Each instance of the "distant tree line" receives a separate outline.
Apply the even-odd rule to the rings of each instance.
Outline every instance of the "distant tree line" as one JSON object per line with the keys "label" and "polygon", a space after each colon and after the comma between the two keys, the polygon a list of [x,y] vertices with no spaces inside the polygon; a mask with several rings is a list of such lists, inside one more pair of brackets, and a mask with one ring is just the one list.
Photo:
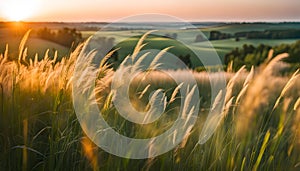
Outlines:
{"label": "distant tree line", "polygon": [[[210,32],[208,40],[221,40],[226,39],[235,38],[236,41],[238,41],[243,37],[249,39],[299,39],[300,37],[300,30],[298,29],[288,29],[286,30],[274,30],[256,31],[252,31],[238,32],[234,34],[227,33],[223,33],[219,31],[212,31]],[[196,36],[195,41],[196,42],[200,42],[205,41],[207,40],[203,37],[204,36],[200,34]]]}
{"label": "distant tree line", "polygon": [[[228,39],[234,37],[231,34],[227,33],[223,33],[219,31],[211,31],[209,35],[208,41],[209,40],[219,40]],[[203,34],[198,34],[195,39],[195,42],[200,42],[207,41],[207,40],[204,36]]]}
{"label": "distant tree line", "polygon": [[64,28],[57,30],[52,30],[46,27],[45,28],[39,29],[37,32],[37,36],[40,38],[54,42],[67,47],[76,47],[79,43],[83,41],[82,34],[74,28]]}
{"label": "distant tree line", "polygon": [[233,69],[236,70],[245,65],[247,69],[250,69],[252,65],[253,66],[258,66],[264,62],[267,59],[269,51],[272,49],[274,50],[274,56],[275,56],[282,53],[288,53],[289,57],[283,60],[285,62],[290,64],[291,66],[291,71],[292,71],[297,68],[300,67],[300,41],[296,41],[298,42],[288,45],[289,44],[284,44],[277,46],[272,47],[272,46],[261,44],[259,46],[255,47],[252,45],[246,45],[246,44],[241,48],[237,48],[233,50],[229,53],[225,55],[224,61],[227,66],[232,60],[233,64]]}
{"label": "distant tree line", "polygon": [[228,39],[232,37],[232,35],[228,33],[223,33],[219,31],[211,31],[209,36],[209,40],[217,40]]}
{"label": "distant tree line", "polygon": [[294,29],[289,29],[287,30],[273,30],[257,31],[239,32],[235,33],[235,37],[244,37],[248,39],[287,39],[296,38],[300,38],[300,30]]}

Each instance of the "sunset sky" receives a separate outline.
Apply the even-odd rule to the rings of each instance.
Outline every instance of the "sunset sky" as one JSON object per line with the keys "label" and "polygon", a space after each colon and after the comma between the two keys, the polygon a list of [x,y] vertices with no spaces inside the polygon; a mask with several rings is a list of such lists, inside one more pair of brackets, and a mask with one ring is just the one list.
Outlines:
{"label": "sunset sky", "polygon": [[127,16],[148,13],[160,13],[174,16],[191,21],[300,21],[300,0],[212,0],[130,0],[47,0],[0,0],[0,19],[5,21],[10,20],[37,21],[113,21]]}

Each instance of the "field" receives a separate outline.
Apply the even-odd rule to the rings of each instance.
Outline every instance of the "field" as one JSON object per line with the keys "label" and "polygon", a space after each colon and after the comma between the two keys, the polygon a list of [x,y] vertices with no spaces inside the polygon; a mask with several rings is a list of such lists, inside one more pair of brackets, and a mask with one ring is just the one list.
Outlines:
{"label": "field", "polygon": [[[180,43],[189,44],[189,49],[193,51],[200,51],[210,53],[212,53],[216,51],[222,61],[225,55],[231,51],[236,48],[241,48],[244,44],[256,46],[263,44],[273,46],[284,44],[288,44],[295,43],[298,39],[297,38],[293,39],[249,39],[241,38],[238,42],[234,38],[222,40],[214,40],[209,42],[195,42],[195,38],[200,32],[208,38],[211,31],[218,31],[233,34],[238,32],[249,31],[279,30],[290,29],[300,29],[300,23],[264,23],[234,24],[230,24],[222,23],[218,26],[213,26],[199,29],[177,30],[168,30],[168,33],[171,35],[176,32],[177,35],[176,42],[173,41],[167,38],[158,38],[154,40],[155,42],[151,44],[149,48],[155,48],[155,46],[162,46],[159,44],[167,44],[164,46],[171,45],[177,47],[178,52],[173,52],[177,55],[183,55],[191,53],[189,52],[184,52],[188,49],[182,49]],[[95,31],[82,31],[83,37],[87,38],[87,37],[95,35],[108,38],[112,37],[112,34],[116,42],[121,42],[119,53],[122,59],[127,56],[135,46],[133,45],[137,42],[138,38],[134,38],[126,39],[127,38],[136,36],[146,31],[143,30],[138,30],[133,30],[109,31],[103,31],[99,32]],[[200,65],[199,61],[192,59],[192,66],[198,66]]]}
{"label": "field", "polygon": [[[174,45],[178,49],[173,51],[178,55],[183,55],[190,54],[189,49],[193,51],[201,51],[205,53],[213,53],[216,51],[222,61],[225,55],[235,48],[241,48],[244,44],[257,46],[263,44],[273,46],[278,45],[295,43],[298,39],[248,39],[242,38],[238,42],[234,38],[222,40],[214,40],[209,42],[195,42],[195,37],[202,32],[202,34],[208,38],[211,31],[218,31],[233,34],[238,32],[249,31],[279,30],[290,29],[300,29],[300,23],[219,23],[207,24],[203,27],[203,23],[191,23],[196,27],[200,27],[201,28],[183,29],[179,31],[171,29],[167,31],[170,34],[176,33],[177,37],[175,41],[166,38],[156,39],[154,43],[151,43],[150,48],[158,43],[159,44]],[[141,30],[140,28],[115,31],[109,31],[108,27],[105,31],[97,32],[106,27],[106,23],[0,23],[0,50],[4,51],[6,44],[9,44],[11,49],[10,53],[18,53],[17,51],[18,45],[22,35],[29,29],[35,31],[42,28],[48,28],[54,30],[58,30],[66,27],[77,29],[81,33],[83,38],[86,39],[91,36],[95,35],[107,38],[114,38],[115,42],[119,42],[123,47],[119,52],[120,58],[122,59],[128,55],[134,47],[134,44],[137,42],[138,38],[132,38],[127,40],[128,37],[133,37],[145,32],[145,30]],[[36,37],[32,34],[29,38],[28,42],[29,52],[29,56],[34,56],[36,52],[42,57],[49,48],[49,53],[53,54],[56,49],[59,53],[58,56],[61,57],[65,56],[70,52],[69,47],[65,47],[56,43]],[[195,67],[201,65],[201,63],[192,57],[192,66]],[[188,44],[190,47],[182,49],[180,43]]]}
{"label": "field", "polygon": [[[55,51],[58,51],[60,57],[61,56],[66,56],[69,52],[69,48],[67,47],[62,46],[53,42],[52,42],[35,37],[30,37],[27,42],[27,46],[31,48],[28,49],[28,55],[32,57],[33,56],[37,53],[41,59],[45,54],[48,49],[49,49],[49,54],[53,56]],[[1,28],[0,26],[0,52],[4,52],[6,48],[6,45],[9,45],[9,49],[11,57],[16,56],[18,52],[19,44],[23,36],[19,36],[19,32],[23,33],[23,31],[11,29],[10,26],[9,27],[5,27]]]}
{"label": "field", "polygon": [[[233,49],[239,47],[237,48],[241,48],[244,44],[251,45],[256,45],[263,44],[273,46],[284,44],[290,44],[294,43],[299,39],[293,39],[277,40],[259,39],[250,40],[246,39],[242,39],[239,41],[238,42],[233,39],[227,39],[225,40],[221,40],[211,41],[211,43],[214,48],[217,52],[220,57],[222,58],[226,55],[225,54],[229,52]],[[194,43],[195,48],[204,48],[205,50],[205,45],[202,44],[204,43],[199,42],[201,43]],[[208,48],[208,50],[211,50],[211,48]]]}
{"label": "field", "polygon": [[[182,57],[191,50],[213,50],[203,42],[194,43],[195,35],[192,31],[182,31],[176,36],[191,44],[190,49],[180,42],[166,37],[158,37],[149,32],[141,36],[133,37],[142,30],[128,31],[101,32],[103,37],[114,35],[115,41],[123,40],[115,45],[121,49],[115,49],[122,58],[117,71],[110,61],[114,52],[99,57],[95,52],[90,53],[88,48],[91,38],[79,45],[70,54],[67,47],[34,37],[27,32],[24,37],[8,34],[6,28],[0,28],[0,140],[0,170],[255,170],[300,170],[300,81],[299,68],[295,73],[281,74],[281,68],[291,67],[282,61],[288,57],[287,52],[276,55],[270,50],[267,59],[259,66],[254,66],[249,72],[243,67],[234,73],[229,65],[227,71],[199,72],[187,68],[173,69],[168,67],[174,63],[166,57],[167,51]],[[293,43],[297,39],[271,40],[226,39],[210,41],[221,57],[227,52],[246,43],[257,45],[261,43],[276,45],[284,43]],[[209,29],[221,29],[228,32],[234,32],[246,29],[247,25],[231,24],[227,25],[204,29],[206,35]],[[279,26],[275,24],[254,24],[252,30],[258,30],[263,26],[276,28],[297,27],[298,25],[288,24]],[[118,144],[120,140],[107,135],[112,132],[132,139]],[[87,36],[95,32],[90,30],[82,30],[88,26],[75,25]],[[135,143],[134,139],[151,140],[145,144],[129,145]],[[142,52],[147,49],[158,49],[153,55]],[[62,26],[56,23],[46,25],[57,28]],[[101,124],[101,117],[110,128],[106,128]],[[165,135],[159,140],[149,139],[161,135]],[[168,132],[175,124],[175,131]],[[58,56],[53,52],[53,48],[58,51]],[[34,57],[35,52],[39,54],[39,58]],[[49,55],[43,55],[49,49]],[[195,61],[191,63],[196,66]]]}
{"label": "field", "polygon": [[[37,38],[30,38],[27,43],[28,47],[30,47],[30,49],[28,49],[28,54],[29,56],[33,56],[37,53],[40,58],[43,58],[47,50],[49,49],[49,53],[52,57],[53,56],[55,51],[57,51],[59,56],[65,56],[69,53],[69,49],[68,48],[52,42],[45,40]],[[1,46],[0,49],[2,52],[5,50],[6,44],[9,45],[10,51],[13,52],[17,52],[18,50],[18,41],[19,43],[21,39],[20,38],[16,38],[2,37],[0,42]],[[11,54],[14,55],[16,54]]]}

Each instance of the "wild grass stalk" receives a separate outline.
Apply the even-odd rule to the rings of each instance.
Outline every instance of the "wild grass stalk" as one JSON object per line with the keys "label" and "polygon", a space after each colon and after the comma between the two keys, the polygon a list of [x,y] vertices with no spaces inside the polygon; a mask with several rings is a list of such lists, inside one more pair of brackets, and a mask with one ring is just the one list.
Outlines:
{"label": "wild grass stalk", "polygon": [[[18,60],[9,58],[8,46],[0,58],[1,120],[0,121],[0,169],[11,170],[84,170],[90,169],[97,170],[139,170],[143,168],[147,170],[220,170],[295,170],[299,169],[300,140],[300,112],[299,108],[300,84],[297,73],[290,78],[276,75],[276,63],[287,57],[286,53],[273,58],[271,50],[267,62],[264,67],[253,69],[248,73],[241,69],[236,73],[200,73],[184,70],[166,70],[174,76],[174,79],[162,72],[157,71],[159,62],[155,61],[150,65],[153,69],[137,75],[129,85],[129,94],[131,103],[145,112],[151,105],[148,98],[152,92],[158,89],[164,90],[161,95],[162,103],[165,111],[158,121],[146,125],[130,123],[120,116],[113,104],[114,92],[110,91],[115,72],[107,61],[112,53],[107,55],[97,68],[97,64],[89,66],[93,61],[83,61],[79,77],[74,76],[74,69],[76,61],[84,45],[81,45],[67,57],[59,58],[56,53],[52,57],[46,52],[43,58],[27,56],[26,38],[30,35],[28,31],[20,43]],[[199,110],[195,126],[191,127],[187,122],[183,140],[176,148],[160,156],[144,160],[134,160],[121,158],[107,153],[96,146],[83,133],[73,108],[72,99],[73,80],[77,78],[84,88],[81,93],[90,91],[87,86],[94,83],[97,102],[103,116],[113,129],[126,136],[136,138],[145,138],[159,135],[171,127],[180,111],[181,100],[183,100],[183,115],[187,120],[194,118],[193,114],[197,106],[192,105],[193,97],[184,97],[181,89],[187,89],[183,83],[178,84],[173,80],[182,78],[191,72],[198,85],[189,87],[186,95],[192,96],[192,92],[198,90],[201,102],[197,102]],[[142,44],[150,32],[141,38],[128,61],[138,63],[134,70],[139,71],[142,58],[146,58],[148,54],[138,58],[138,54],[146,44]],[[217,85],[224,74],[228,82],[226,89],[219,92],[217,96],[211,97],[210,77]],[[170,138],[175,144],[179,132],[175,132]],[[96,75],[97,79],[93,82],[87,78]],[[213,115],[207,116],[210,109]],[[158,58],[166,52],[162,51]],[[209,104],[212,98],[214,104]]]}

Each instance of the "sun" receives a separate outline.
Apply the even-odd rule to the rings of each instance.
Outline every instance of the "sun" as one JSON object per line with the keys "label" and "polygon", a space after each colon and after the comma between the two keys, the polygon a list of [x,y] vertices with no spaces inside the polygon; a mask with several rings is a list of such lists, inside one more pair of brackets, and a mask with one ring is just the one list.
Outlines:
{"label": "sun", "polygon": [[38,0],[3,0],[5,1],[1,2],[1,12],[4,17],[9,20],[14,21],[20,21],[28,18],[35,14],[38,4]]}

